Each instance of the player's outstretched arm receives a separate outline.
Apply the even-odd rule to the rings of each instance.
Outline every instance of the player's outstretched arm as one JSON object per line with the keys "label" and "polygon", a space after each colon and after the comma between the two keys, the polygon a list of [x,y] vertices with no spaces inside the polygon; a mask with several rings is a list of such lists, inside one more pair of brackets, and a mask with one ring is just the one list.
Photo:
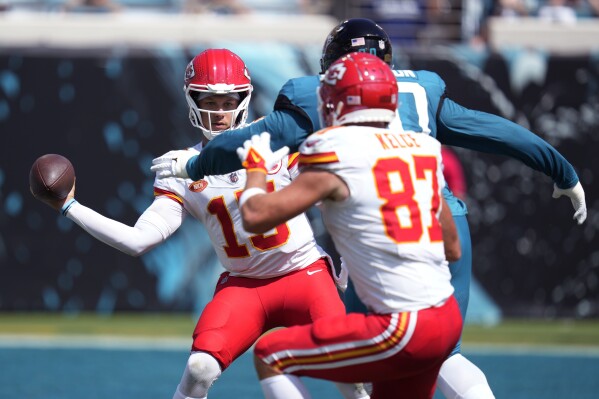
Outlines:
{"label": "player's outstretched arm", "polygon": [[124,224],[106,217],[91,209],[77,202],[74,198],[65,204],[62,211],[65,216],[72,220],[91,235],[102,242],[131,256],[140,256],[164,241],[178,229],[183,221],[184,216],[183,209],[178,203],[167,198],[158,197],[144,212],[133,227]]}
{"label": "player's outstretched arm", "polygon": [[207,175],[219,175],[229,173],[242,168],[239,158],[235,156],[237,148],[242,147],[245,141],[256,135],[266,131],[271,134],[271,149],[277,150],[285,146],[289,147],[292,152],[296,152],[299,146],[312,131],[312,126],[310,121],[299,113],[292,110],[275,110],[265,117],[245,127],[224,132],[220,134],[206,144],[199,156],[191,158],[186,166],[188,174],[193,180],[198,180]]}
{"label": "player's outstretched arm", "polygon": [[470,110],[446,98],[439,113],[437,139],[444,144],[461,147],[483,152],[508,156],[519,160],[533,169],[541,172],[552,178],[559,191],[553,195],[565,195],[570,198],[575,209],[574,219],[580,224],[586,219],[586,206],[582,186],[575,188],[580,185],[578,176],[572,165],[551,145],[532,132],[519,125],[499,116],[483,112]]}

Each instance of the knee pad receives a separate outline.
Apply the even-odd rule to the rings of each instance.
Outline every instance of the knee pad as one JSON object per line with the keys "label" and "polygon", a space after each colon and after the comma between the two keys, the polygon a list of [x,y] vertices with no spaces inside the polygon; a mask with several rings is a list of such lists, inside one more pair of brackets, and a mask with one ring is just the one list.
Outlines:
{"label": "knee pad", "polygon": [[221,374],[221,368],[217,360],[210,355],[204,352],[193,352],[188,359],[186,367],[178,389],[183,394],[188,397],[199,398],[206,397],[208,391],[211,386]]}
{"label": "knee pad", "polygon": [[484,373],[480,369],[461,354],[457,354],[448,358],[442,365],[437,382],[439,389],[447,399],[495,399]]}

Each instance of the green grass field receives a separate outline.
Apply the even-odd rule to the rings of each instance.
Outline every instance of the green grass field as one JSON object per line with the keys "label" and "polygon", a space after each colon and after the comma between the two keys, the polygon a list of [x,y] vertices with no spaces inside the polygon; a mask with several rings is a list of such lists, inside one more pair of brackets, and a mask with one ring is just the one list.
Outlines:
{"label": "green grass field", "polygon": [[521,344],[532,345],[595,346],[599,348],[599,320],[541,320],[519,319],[505,319],[496,326],[488,327],[477,325],[465,325],[463,340],[465,344]]}
{"label": "green grass field", "polygon": [[[196,320],[191,314],[169,314],[119,313],[109,316],[93,314],[81,314],[74,316],[60,314],[38,313],[0,313],[0,335],[13,335],[28,334],[52,336],[63,335],[106,335],[186,338],[191,336]],[[466,325],[463,338],[464,344],[506,344],[580,346],[599,346],[599,320],[552,320],[508,319],[495,326]]]}

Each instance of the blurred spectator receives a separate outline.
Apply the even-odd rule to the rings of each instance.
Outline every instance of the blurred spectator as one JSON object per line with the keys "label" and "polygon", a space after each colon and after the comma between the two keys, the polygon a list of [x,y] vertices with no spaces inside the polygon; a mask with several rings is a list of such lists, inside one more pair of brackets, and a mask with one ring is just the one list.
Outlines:
{"label": "blurred spectator", "polygon": [[427,18],[428,0],[373,0],[372,2],[361,5],[361,9],[362,15],[373,15],[372,19],[379,23],[388,34],[390,39],[394,43],[398,43],[403,46],[408,46],[417,44],[418,34],[427,24]]}
{"label": "blurred spectator", "polygon": [[583,3],[585,3],[585,7],[588,12],[585,16],[595,17],[599,17],[599,0],[588,0]]}
{"label": "blurred spectator", "polygon": [[122,10],[122,6],[116,3],[111,0],[75,0],[64,5],[64,11],[78,13],[106,13],[117,12]]}
{"label": "blurred spectator", "polygon": [[297,0],[299,9],[302,13],[309,14],[331,14],[333,5],[331,0]]}
{"label": "blurred spectator", "polygon": [[549,22],[563,23],[572,24],[576,22],[577,18],[576,12],[573,6],[574,4],[567,0],[549,0],[539,8],[538,16],[541,20]]}
{"label": "blurred spectator", "polygon": [[205,13],[222,14],[226,15],[251,13],[274,14],[327,14],[331,13],[333,4],[332,0],[183,0],[186,4],[183,11],[199,13]]}
{"label": "blurred spectator", "polygon": [[525,17],[532,15],[538,6],[537,2],[533,0],[499,0],[496,4],[496,9],[494,14],[498,16],[510,18]]}
{"label": "blurred spectator", "polygon": [[455,42],[460,42],[462,37],[461,22],[461,14],[463,11],[464,1],[460,0],[426,0],[426,26],[418,34],[419,43],[425,45],[438,43]]}
{"label": "blurred spectator", "polygon": [[369,3],[362,5],[360,10],[362,16],[371,16],[388,34],[392,42],[403,46],[436,44],[440,43],[459,42],[461,38],[461,14],[464,0],[374,0]]}
{"label": "blurred spectator", "polygon": [[207,13],[227,15],[238,14],[243,14],[251,12],[251,9],[245,6],[241,1],[237,0],[186,0],[184,3],[183,11],[190,13]]}
{"label": "blurred spectator", "polygon": [[449,147],[443,145],[442,148],[443,170],[443,174],[449,189],[453,192],[455,196],[462,200],[465,200],[467,184],[463,168],[460,160],[455,152]]}
{"label": "blurred spectator", "polygon": [[478,0],[464,0],[462,5],[461,28],[462,40],[474,48],[485,48],[487,41],[487,27],[486,23],[488,18],[493,14],[495,7],[495,0],[486,0],[482,1]]}
{"label": "blurred spectator", "polygon": [[595,18],[599,17],[599,0],[577,0],[573,6],[575,9],[578,19]]}

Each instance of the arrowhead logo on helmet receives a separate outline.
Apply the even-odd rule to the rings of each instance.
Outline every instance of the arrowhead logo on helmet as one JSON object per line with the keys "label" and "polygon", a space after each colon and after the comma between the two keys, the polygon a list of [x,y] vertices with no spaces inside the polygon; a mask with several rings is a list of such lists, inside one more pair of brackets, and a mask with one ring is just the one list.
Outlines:
{"label": "arrowhead logo on helmet", "polygon": [[327,70],[321,82],[318,92],[319,115],[322,127],[371,122],[382,122],[389,123],[395,118],[397,106],[398,88],[395,76],[389,66],[373,54],[361,52],[353,52],[342,57],[334,62]]}
{"label": "arrowhead logo on helmet", "polygon": [[195,72],[193,64],[193,59],[187,66],[185,72],[185,81],[189,81],[191,79],[195,76]]}

